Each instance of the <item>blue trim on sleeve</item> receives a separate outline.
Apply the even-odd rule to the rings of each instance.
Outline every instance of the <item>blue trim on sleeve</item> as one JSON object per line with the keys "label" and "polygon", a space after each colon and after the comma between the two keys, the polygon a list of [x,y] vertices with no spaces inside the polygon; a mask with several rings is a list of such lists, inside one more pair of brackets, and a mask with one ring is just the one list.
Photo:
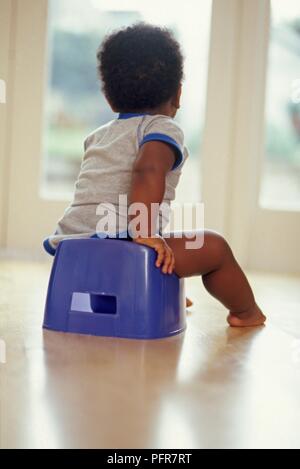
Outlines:
{"label": "blue trim on sleeve", "polygon": [[128,118],[141,116],[148,115],[147,113],[119,113],[118,118],[119,119],[128,119]]}
{"label": "blue trim on sleeve", "polygon": [[181,149],[179,145],[173,138],[168,135],[161,133],[151,133],[147,135],[146,135],[140,143],[139,145],[140,147],[145,143],[151,141],[161,141],[170,144],[175,150],[176,155],[176,159],[174,164],[172,168],[172,170],[176,169],[182,163],[183,159],[183,154]]}
{"label": "blue trim on sleeve", "polygon": [[46,252],[51,255],[54,256],[56,252],[56,249],[52,247],[52,244],[51,246],[50,242],[48,238],[43,241],[43,246]]}

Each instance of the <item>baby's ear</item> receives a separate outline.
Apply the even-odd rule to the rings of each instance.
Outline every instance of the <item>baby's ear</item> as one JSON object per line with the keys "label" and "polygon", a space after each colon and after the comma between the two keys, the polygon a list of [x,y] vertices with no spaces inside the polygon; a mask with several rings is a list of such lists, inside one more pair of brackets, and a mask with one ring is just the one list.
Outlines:
{"label": "baby's ear", "polygon": [[180,107],[180,101],[182,90],[182,85],[180,82],[180,84],[177,91],[175,96],[174,97],[174,103],[173,103],[176,108],[179,109]]}

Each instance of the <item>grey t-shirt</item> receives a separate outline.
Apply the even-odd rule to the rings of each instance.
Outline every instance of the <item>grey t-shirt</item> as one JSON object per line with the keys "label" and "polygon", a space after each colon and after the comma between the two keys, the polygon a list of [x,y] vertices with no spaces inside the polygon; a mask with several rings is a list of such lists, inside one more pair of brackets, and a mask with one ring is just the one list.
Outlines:
{"label": "grey t-shirt", "polygon": [[[50,236],[47,241],[48,250],[54,250],[62,239],[68,238],[91,237],[99,232],[99,224],[104,208],[117,218],[117,230],[113,233],[107,229],[113,237],[116,233],[127,231],[127,213],[125,205],[130,191],[132,173],[132,169],[140,147],[146,142],[153,140],[165,141],[174,148],[176,157],[172,170],[166,176],[166,187],[163,202],[168,206],[175,197],[175,190],[179,180],[183,164],[188,156],[188,151],[184,143],[184,134],[177,122],[171,117],[159,114],[153,115],[142,113],[121,113],[117,118],[98,128],[87,137],[84,143],[85,151],[75,189],[73,200],[59,221],[54,235]],[[162,225],[166,225],[168,219],[160,221]]]}

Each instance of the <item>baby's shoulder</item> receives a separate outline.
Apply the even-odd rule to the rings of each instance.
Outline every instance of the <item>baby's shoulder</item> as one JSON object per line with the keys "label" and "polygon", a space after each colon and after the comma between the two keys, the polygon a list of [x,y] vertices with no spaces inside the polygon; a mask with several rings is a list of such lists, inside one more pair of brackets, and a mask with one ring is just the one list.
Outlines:
{"label": "baby's shoulder", "polygon": [[145,128],[150,127],[156,126],[159,127],[168,127],[175,128],[182,131],[182,129],[178,122],[173,118],[169,116],[158,114],[154,114],[156,115],[146,115],[145,114],[143,123]]}
{"label": "baby's shoulder", "polygon": [[155,115],[148,115],[144,116],[145,118],[142,123],[140,131],[143,136],[147,136],[149,134],[164,134],[170,137],[183,144],[184,138],[184,133],[179,123],[171,117],[164,115],[157,114]]}

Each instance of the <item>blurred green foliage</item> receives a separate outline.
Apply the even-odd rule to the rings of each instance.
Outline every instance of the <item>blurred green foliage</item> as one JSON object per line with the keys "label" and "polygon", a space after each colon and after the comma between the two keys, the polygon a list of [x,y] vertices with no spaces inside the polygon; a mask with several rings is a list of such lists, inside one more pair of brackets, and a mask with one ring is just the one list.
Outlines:
{"label": "blurred green foliage", "polygon": [[81,128],[68,128],[53,126],[48,129],[47,140],[47,147],[48,155],[52,158],[72,160],[77,160],[82,158],[83,154],[83,144],[84,140],[88,133],[87,129]]}

